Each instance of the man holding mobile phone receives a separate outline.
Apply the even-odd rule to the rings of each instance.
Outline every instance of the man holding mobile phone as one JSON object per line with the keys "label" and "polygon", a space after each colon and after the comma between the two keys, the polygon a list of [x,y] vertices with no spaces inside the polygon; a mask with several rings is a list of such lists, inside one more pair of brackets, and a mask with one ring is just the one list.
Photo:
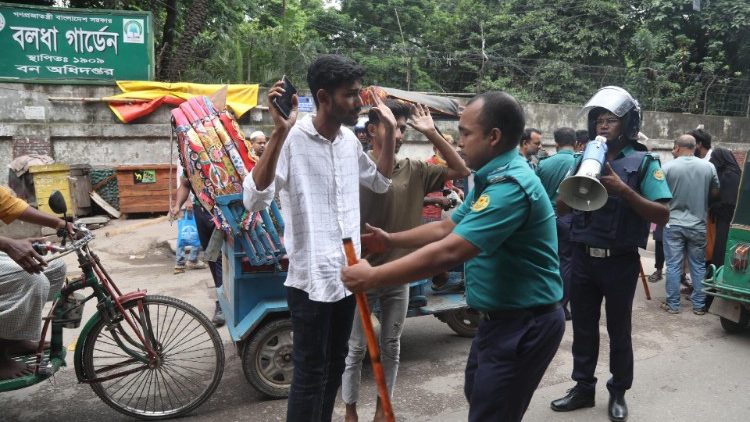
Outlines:
{"label": "man holding mobile phone", "polygon": [[[294,372],[287,408],[287,421],[330,421],[347,354],[355,307],[355,299],[341,281],[340,273],[346,263],[341,240],[350,237],[358,249],[360,245],[360,224],[359,193],[360,185],[374,192],[383,193],[388,190],[394,166],[394,151],[396,120],[391,111],[380,102],[373,109],[383,124],[386,135],[382,153],[375,163],[365,152],[353,132],[342,125],[353,126],[357,121],[362,105],[360,94],[364,69],[353,61],[340,55],[324,55],[317,58],[308,69],[307,79],[318,113],[297,123],[297,97],[292,95],[292,107],[286,119],[275,106],[269,107],[274,123],[274,129],[265,152],[244,182],[243,202],[247,210],[254,211],[267,207],[278,190],[285,224],[285,242],[290,264],[285,286],[294,334],[293,354]],[[279,80],[268,93],[269,103],[284,95],[285,82]]]}

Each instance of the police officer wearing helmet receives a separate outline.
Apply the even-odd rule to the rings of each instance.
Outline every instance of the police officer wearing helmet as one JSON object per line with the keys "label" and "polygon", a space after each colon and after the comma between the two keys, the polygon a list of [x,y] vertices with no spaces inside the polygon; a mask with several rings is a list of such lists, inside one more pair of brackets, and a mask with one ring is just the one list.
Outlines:
{"label": "police officer wearing helmet", "polygon": [[[631,333],[632,304],[640,270],[639,247],[646,248],[650,223],[666,224],[669,218],[668,203],[672,196],[656,156],[648,153],[645,146],[637,142],[641,121],[641,112],[638,102],[624,89],[612,85],[599,90],[582,109],[581,113],[588,112],[588,128],[590,137],[603,136],[607,139],[607,157],[600,181],[608,192],[608,200],[602,208],[592,212],[574,211],[570,239],[574,243],[572,261],[571,306],[574,336],[572,349],[574,360],[572,379],[578,383],[565,396],[550,403],[554,411],[569,411],[594,405],[596,379],[594,375],[599,351],[599,324],[602,300],[604,299],[608,333],[610,338],[610,371],[613,375],[606,384],[610,394],[608,409],[610,421],[626,421],[628,414],[624,393],[632,386],[633,372],[633,357]],[[558,199],[558,213],[566,213],[572,210]]]}

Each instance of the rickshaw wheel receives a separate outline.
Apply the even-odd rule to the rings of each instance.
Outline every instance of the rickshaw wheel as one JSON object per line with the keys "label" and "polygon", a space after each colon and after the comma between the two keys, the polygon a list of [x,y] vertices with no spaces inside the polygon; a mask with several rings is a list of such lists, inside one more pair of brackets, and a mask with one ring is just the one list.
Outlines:
{"label": "rickshaw wheel", "polygon": [[740,320],[738,323],[723,317],[720,317],[720,322],[722,327],[726,332],[731,334],[738,333],[744,330],[748,325],[749,316],[747,311],[743,308],[741,311]]}
{"label": "rickshaw wheel", "polygon": [[126,347],[134,354],[144,354],[142,343],[137,340],[137,333],[124,321],[110,327],[102,317],[95,323],[82,345],[82,370],[87,379],[107,376],[117,372],[135,371],[128,375],[90,384],[91,388],[107,405],[126,415],[145,420],[160,420],[185,415],[203,404],[215,391],[222,377],[224,366],[224,351],[220,335],[209,319],[195,307],[175,298],[163,296],[146,296],[143,301],[143,310],[139,309],[137,300],[124,304],[125,310],[136,323],[141,322],[149,327],[150,333],[142,332],[155,341],[155,349],[159,358],[152,367],[143,368],[144,364],[135,359],[121,347]]}
{"label": "rickshaw wheel", "polygon": [[284,398],[288,397],[291,384],[293,371],[292,350],[292,322],[287,318],[270,321],[258,330],[244,348],[242,355],[243,370],[248,382],[260,392],[272,398]]}
{"label": "rickshaw wheel", "polygon": [[439,314],[441,321],[445,322],[456,334],[463,337],[472,338],[475,336],[478,329],[479,321],[479,313],[471,308],[464,308],[445,312]]}

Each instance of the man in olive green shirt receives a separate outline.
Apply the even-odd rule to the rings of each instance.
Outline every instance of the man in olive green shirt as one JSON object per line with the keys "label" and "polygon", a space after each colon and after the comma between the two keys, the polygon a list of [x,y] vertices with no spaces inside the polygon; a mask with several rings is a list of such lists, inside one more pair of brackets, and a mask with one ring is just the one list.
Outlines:
{"label": "man in olive green shirt", "polygon": [[356,292],[404,283],[443,271],[465,261],[467,305],[482,312],[482,319],[471,347],[466,368],[464,391],[469,403],[469,422],[520,421],[542,376],[557,351],[565,328],[564,315],[559,303],[562,296],[562,283],[559,273],[554,212],[541,183],[517,149],[525,124],[523,109],[516,99],[504,92],[495,91],[476,96],[467,105],[460,118],[459,130],[467,165],[477,170],[474,189],[450,219],[431,223],[404,232],[390,233],[373,228],[375,236],[367,242],[370,247],[422,247],[416,251],[395,261],[373,268],[366,260],[342,270],[344,283],[352,291]]}
{"label": "man in olive green shirt", "polygon": [[[426,107],[418,105],[413,108],[395,100],[386,100],[385,104],[393,113],[397,123],[395,134],[395,154],[399,151],[407,124],[424,135],[446,159],[447,167],[428,164],[422,161],[406,158],[396,161],[391,178],[391,188],[385,193],[379,194],[366,189],[360,189],[360,205],[361,223],[363,230],[369,225],[383,228],[388,231],[403,231],[422,225],[422,213],[423,199],[427,193],[440,189],[449,180],[466,177],[471,173],[456,151],[436,130],[429,111]],[[388,392],[392,394],[399,364],[400,340],[409,300],[409,284],[376,288],[367,293],[371,308],[379,300],[381,325],[380,347]],[[342,379],[342,397],[346,405],[346,421],[357,421],[356,404],[359,398],[359,388],[362,364],[366,350],[366,341],[357,309],[355,314],[345,369]],[[375,163],[383,148],[386,133],[376,113],[371,111],[366,127],[373,148],[369,153]],[[397,259],[409,253],[412,249],[393,249],[367,257],[371,264],[377,266]],[[375,420],[382,420],[384,415],[378,399]]]}
{"label": "man in olive green shirt", "polygon": [[[554,131],[554,138],[557,148],[557,153],[551,157],[541,160],[537,169],[537,173],[554,209],[560,183],[571,171],[575,165],[574,149],[576,142],[576,131],[571,128],[564,127]],[[572,246],[569,240],[569,234],[572,221],[572,213],[564,216],[557,216],[558,253],[560,261],[560,273],[563,281],[564,293],[562,303],[567,321],[571,319],[568,307],[571,276],[571,266]]]}

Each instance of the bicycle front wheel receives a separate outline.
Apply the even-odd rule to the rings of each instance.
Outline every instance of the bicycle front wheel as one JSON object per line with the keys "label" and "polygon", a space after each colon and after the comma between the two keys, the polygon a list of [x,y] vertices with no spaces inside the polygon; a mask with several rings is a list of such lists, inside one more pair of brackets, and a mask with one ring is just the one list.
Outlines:
{"label": "bicycle front wheel", "polygon": [[102,318],[94,326],[85,339],[83,353],[82,368],[87,379],[101,379],[90,384],[92,389],[107,405],[124,414],[141,419],[154,420],[165,419],[187,414],[205,402],[216,389],[223,373],[224,363],[224,350],[219,334],[207,317],[194,307],[180,300],[164,296],[146,296],[143,301],[143,308],[139,310],[138,301],[129,302],[124,308],[148,341],[153,345],[157,358],[148,363],[139,358],[147,355],[136,331],[125,321],[109,327]]}

